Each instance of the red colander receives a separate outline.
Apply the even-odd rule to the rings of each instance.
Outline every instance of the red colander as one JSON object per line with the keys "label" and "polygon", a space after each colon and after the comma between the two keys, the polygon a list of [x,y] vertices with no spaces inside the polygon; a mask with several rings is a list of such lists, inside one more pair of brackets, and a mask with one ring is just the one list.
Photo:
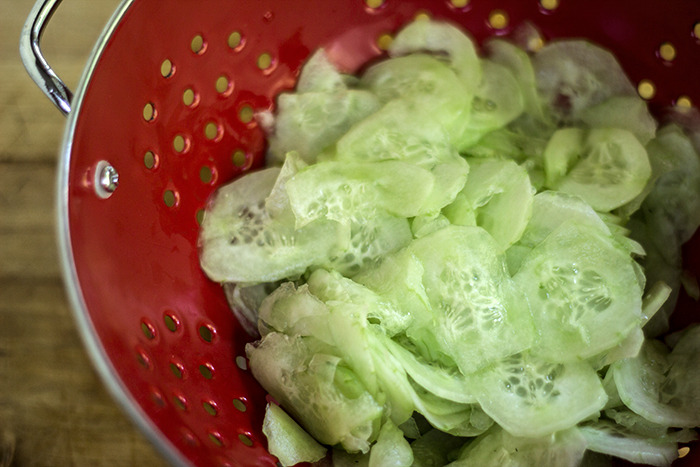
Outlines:
{"label": "red colander", "polygon": [[[205,202],[217,186],[264,164],[265,137],[253,113],[274,108],[276,94],[291,89],[305,60],[316,48],[325,47],[331,60],[349,73],[381,55],[384,41],[419,14],[460,24],[479,42],[492,35],[507,35],[527,20],[537,26],[546,38],[585,37],[613,51],[634,83],[656,112],[670,105],[689,106],[700,101],[700,0],[124,0],[112,17],[95,48],[74,96],[51,70],[41,54],[39,39],[59,0],[39,0],[33,10],[22,34],[21,51],[30,75],[68,117],[60,159],[57,197],[58,231],[64,277],[80,331],[96,367],[116,400],[172,464],[180,466],[276,466],[276,459],[267,453],[261,427],[267,396],[247,369],[244,347],[250,338],[232,316],[220,286],[207,279],[200,269],[196,244]],[[685,267],[700,277],[700,237],[696,236],[685,248]],[[693,320],[699,306],[682,293],[676,322]],[[692,451],[675,465],[700,466],[700,452]]]}

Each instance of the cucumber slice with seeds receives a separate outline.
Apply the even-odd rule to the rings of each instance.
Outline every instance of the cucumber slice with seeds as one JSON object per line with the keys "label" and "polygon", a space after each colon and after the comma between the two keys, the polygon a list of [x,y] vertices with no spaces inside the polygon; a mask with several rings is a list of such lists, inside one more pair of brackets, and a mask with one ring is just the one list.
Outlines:
{"label": "cucumber slice with seeds", "polygon": [[569,428],[597,413],[604,407],[607,397],[597,373],[586,363],[553,364],[525,353],[508,357],[475,375],[474,379],[479,378],[479,392],[477,398],[483,410],[508,432],[514,436],[537,437],[546,435]]}
{"label": "cucumber slice with seeds", "polygon": [[535,354],[550,361],[574,361],[589,358],[620,343],[642,321],[640,289],[629,253],[614,245],[609,236],[602,235],[599,230],[568,220],[558,227],[525,258],[514,280],[528,298],[540,339],[533,349]]}
{"label": "cucumber slice with seeds", "polygon": [[346,234],[336,222],[322,220],[310,223],[299,229],[285,223],[271,219],[265,208],[265,201],[271,191],[280,172],[280,168],[270,168],[248,175],[218,189],[205,214],[199,238],[201,267],[213,281],[254,284],[274,281],[302,274],[309,266],[320,263],[340,249],[347,241]]}

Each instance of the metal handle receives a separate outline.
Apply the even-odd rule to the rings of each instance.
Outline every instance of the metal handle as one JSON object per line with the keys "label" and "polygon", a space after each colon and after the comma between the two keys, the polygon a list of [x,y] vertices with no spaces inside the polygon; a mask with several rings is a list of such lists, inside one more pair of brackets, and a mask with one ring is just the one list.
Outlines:
{"label": "metal handle", "polygon": [[22,31],[20,41],[20,54],[25,67],[33,80],[65,116],[71,111],[72,93],[61,79],[53,71],[42,54],[40,44],[41,37],[48,22],[62,0],[38,0],[32,9]]}

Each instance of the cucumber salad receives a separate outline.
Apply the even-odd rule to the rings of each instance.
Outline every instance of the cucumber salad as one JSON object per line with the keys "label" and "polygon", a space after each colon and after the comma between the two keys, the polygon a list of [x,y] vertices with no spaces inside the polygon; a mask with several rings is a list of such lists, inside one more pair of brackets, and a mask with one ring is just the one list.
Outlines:
{"label": "cucumber salad", "polygon": [[199,242],[201,267],[212,280],[222,283],[235,316],[257,341],[246,346],[251,372],[277,403],[268,405],[263,429],[271,452],[285,466],[322,460],[335,466],[419,467],[611,465],[610,455],[646,465],[669,466],[679,455],[679,448],[696,439],[700,416],[700,326],[668,334],[670,316],[682,285],[697,299],[698,285],[681,270],[681,247],[700,225],[700,139],[679,123],[658,125],[611,52],[583,40],[556,40],[533,53],[504,38],[491,38],[479,46],[462,30],[445,22],[418,19],[399,31],[388,50],[389,58],[370,64],[358,77],[341,73],[319,49],[301,71],[295,91],[279,95],[275,112],[258,115],[270,139],[266,166],[219,188],[206,209]]}

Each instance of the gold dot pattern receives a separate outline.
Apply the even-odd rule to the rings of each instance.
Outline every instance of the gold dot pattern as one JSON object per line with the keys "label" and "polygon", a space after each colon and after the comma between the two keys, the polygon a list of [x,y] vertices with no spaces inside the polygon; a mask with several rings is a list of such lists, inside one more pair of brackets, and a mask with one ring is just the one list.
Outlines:
{"label": "gold dot pattern", "polygon": [[466,7],[469,3],[469,0],[450,0],[451,5],[456,8],[462,8]]}
{"label": "gold dot pattern", "polygon": [[544,10],[553,10],[559,7],[559,0],[540,0],[540,4]]}
{"label": "gold dot pattern", "polygon": [[388,50],[391,45],[392,44],[394,39],[392,35],[388,34],[381,34],[377,39],[377,47],[381,50]]}
{"label": "gold dot pattern", "polygon": [[370,8],[375,9],[380,7],[384,4],[384,0],[365,0],[366,5]]}
{"label": "gold dot pattern", "polygon": [[243,39],[241,33],[237,31],[235,31],[229,35],[228,40],[228,46],[233,49],[235,49],[241,46],[243,41]]}
{"label": "gold dot pattern", "polygon": [[503,29],[507,27],[509,22],[508,16],[506,12],[501,10],[493,10],[489,15],[488,21],[491,27],[495,29]]}
{"label": "gold dot pattern", "polygon": [[659,48],[659,54],[662,59],[666,61],[673,61],[676,57],[676,51],[675,47],[671,44],[665,41]]}
{"label": "gold dot pattern", "polygon": [[655,96],[656,92],[656,88],[654,84],[651,80],[645,79],[640,81],[637,89],[639,94],[643,99],[647,100],[651,99]]}
{"label": "gold dot pattern", "polygon": [[676,106],[687,108],[688,108],[692,107],[692,103],[691,99],[687,96],[681,96],[675,101]]}

